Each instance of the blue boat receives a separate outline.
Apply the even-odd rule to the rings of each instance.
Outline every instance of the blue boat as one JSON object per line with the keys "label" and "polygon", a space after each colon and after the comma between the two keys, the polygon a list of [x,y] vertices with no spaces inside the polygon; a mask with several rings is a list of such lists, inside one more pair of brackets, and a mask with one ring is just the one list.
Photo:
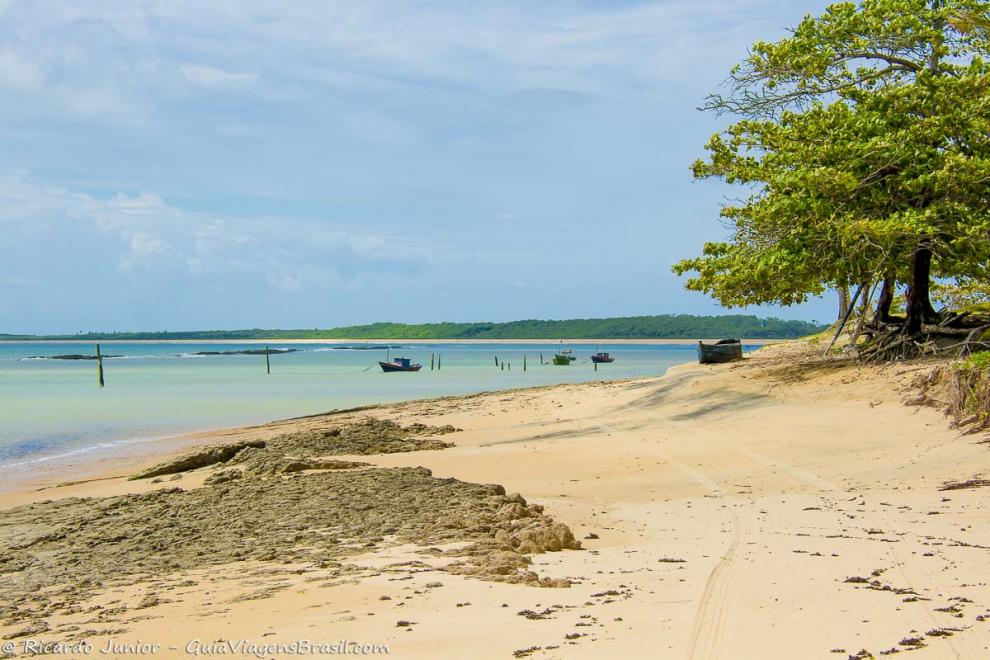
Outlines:
{"label": "blue boat", "polygon": [[379,364],[384,372],[414,372],[418,371],[422,368],[422,364],[412,364],[410,358],[397,357],[390,361],[379,361]]}

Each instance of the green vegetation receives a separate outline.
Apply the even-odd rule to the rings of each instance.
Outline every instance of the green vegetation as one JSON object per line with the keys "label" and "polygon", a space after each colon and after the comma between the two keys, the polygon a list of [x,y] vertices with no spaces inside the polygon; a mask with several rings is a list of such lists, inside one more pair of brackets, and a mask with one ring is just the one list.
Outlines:
{"label": "green vegetation", "polygon": [[958,278],[952,283],[937,283],[933,288],[933,299],[951,308],[972,313],[985,313],[990,312],[990,281],[981,281],[971,278]]}
{"label": "green vegetation", "polygon": [[966,426],[973,430],[990,428],[990,352],[981,352],[972,355],[955,365],[955,376],[950,398],[950,411],[959,426]]}
{"label": "green vegetation", "polygon": [[981,372],[986,376],[990,376],[990,352],[980,352],[972,355],[960,362],[958,366],[961,370],[975,372]]}
{"label": "green vegetation", "polygon": [[[742,202],[726,205],[720,213],[735,230],[729,241],[705,243],[701,257],[681,261],[673,268],[677,274],[692,272],[686,288],[706,292],[728,306],[774,302],[793,305],[832,288],[883,283],[874,316],[876,332],[904,336],[889,342],[901,352],[908,339],[920,348],[934,324],[949,320],[937,314],[929,298],[932,280],[955,279],[985,289],[990,277],[986,255],[990,254],[990,81],[990,3],[978,0],[865,0],[833,4],[820,16],[807,16],[788,37],[775,43],[757,42],[746,60],[732,69],[729,93],[710,97],[706,109],[740,118],[708,141],[708,158],[693,164],[696,179],[716,178],[749,189]],[[892,317],[891,307],[898,284],[905,285],[905,318]]]}
{"label": "green vegetation", "polygon": [[81,340],[143,340],[286,339],[492,339],[654,339],[730,337],[745,338],[794,338],[820,331],[822,327],[808,322],[772,318],[764,319],[749,315],[705,316],[679,315],[662,315],[601,319],[547,320],[529,320],[501,323],[440,323],[418,324],[382,323],[315,330],[267,330],[263,329],[172,332],[95,332],[70,335],[27,336],[23,335],[0,335],[1,340]]}

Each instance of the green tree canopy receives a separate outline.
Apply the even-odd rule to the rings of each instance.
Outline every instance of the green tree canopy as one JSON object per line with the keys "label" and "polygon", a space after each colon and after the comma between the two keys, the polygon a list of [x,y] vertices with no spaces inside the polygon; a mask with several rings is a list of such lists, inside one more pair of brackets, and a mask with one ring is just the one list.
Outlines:
{"label": "green tree canopy", "polygon": [[773,302],[792,305],[828,288],[883,279],[889,288],[898,282],[907,284],[907,328],[913,333],[935,314],[928,297],[931,277],[979,277],[990,250],[990,93],[990,68],[982,59],[988,48],[988,3],[971,0],[866,0],[859,5],[849,2],[831,5],[821,17],[807,16],[788,38],[775,43],[757,42],[746,60],[732,69],[728,94],[711,96],[705,108],[741,118],[707,142],[708,158],[693,165],[696,178],[717,178],[748,188],[747,197],[723,207],[721,214],[733,231],[728,241],[707,243],[700,257],[678,262],[675,273],[694,272],[687,288],[709,293],[728,306]]}

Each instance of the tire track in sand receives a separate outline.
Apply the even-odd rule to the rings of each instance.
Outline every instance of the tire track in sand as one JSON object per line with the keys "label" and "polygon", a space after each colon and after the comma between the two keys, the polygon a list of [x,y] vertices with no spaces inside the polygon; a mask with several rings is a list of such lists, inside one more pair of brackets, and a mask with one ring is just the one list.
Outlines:
{"label": "tire track in sand", "polygon": [[820,477],[814,473],[767,456],[750,448],[737,446],[735,450],[755,461],[770,467],[782,470],[798,480],[825,492],[833,492],[841,495],[846,493],[845,489]]}
{"label": "tire track in sand", "polygon": [[[710,573],[696,611],[689,643],[689,658],[707,658],[730,657],[724,640],[729,621],[733,613],[730,607],[731,597],[739,570],[738,564],[735,560],[742,536],[741,523],[737,512],[729,507],[732,527],[732,537],[716,565]],[[662,451],[657,454],[661,460],[700,485],[713,497],[721,500],[727,492],[713,479],[703,472],[692,467],[675,458],[668,452]],[[607,435],[612,430],[601,424],[597,424],[589,429]]]}
{"label": "tire track in sand", "polygon": [[[693,660],[734,657],[728,634],[734,614],[733,594],[745,566],[738,556],[743,530],[739,512],[727,507],[733,527],[731,538],[721,557],[709,575],[697,606],[689,640],[687,657]],[[834,506],[836,499],[849,495],[846,489],[810,471],[766,455],[748,447],[735,446],[735,450],[753,462],[784,472],[792,478],[822,492],[827,503]],[[706,474],[678,460],[666,452],[660,452],[658,458],[703,487],[711,497],[722,499],[727,493],[717,482]],[[955,657],[961,657],[954,639],[946,639],[947,650]],[[594,425],[599,432],[608,433],[615,430],[600,423]],[[910,587],[914,588],[902,566],[898,566],[900,575]],[[655,421],[670,422],[660,415],[652,414]],[[938,579],[931,579],[932,583],[940,586]],[[756,504],[751,498],[749,505]]]}
{"label": "tire track in sand", "polygon": [[[736,559],[742,536],[741,522],[738,514],[733,508],[726,508],[731,516],[732,536],[718,562],[709,575],[695,613],[688,649],[688,657],[693,659],[731,657],[731,646],[727,644],[725,638],[733,614],[731,599],[740,570],[739,563]],[[692,467],[675,458],[669,452],[661,451],[657,457],[703,487],[711,497],[722,499],[727,493],[716,481],[703,472]],[[592,429],[606,435],[613,430],[602,424],[595,424]],[[646,417],[659,421],[670,421],[658,415],[651,414]]]}
{"label": "tire track in sand", "polygon": [[[742,532],[739,516],[734,509],[728,509],[733,527],[732,536],[728,545],[709,575],[697,607],[688,646],[688,657],[702,659],[724,657],[728,650],[725,639],[732,615],[731,598],[739,571],[739,563],[735,560],[740,544]],[[665,462],[704,487],[712,497],[722,499],[726,493],[714,480],[704,473],[683,463],[664,451],[660,458]]]}
{"label": "tire track in sand", "polygon": [[[740,562],[737,558],[743,529],[739,514],[730,508],[733,526],[733,534],[728,546],[709,576],[697,608],[688,648],[688,658],[702,660],[733,657],[733,649],[726,638],[734,614],[732,596],[741,572]],[[812,472],[769,457],[750,448],[736,447],[738,452],[753,462],[781,470],[797,481],[807,484],[823,492],[834,495],[845,493],[844,489]],[[713,497],[722,498],[726,493],[717,483],[707,475],[679,461],[668,454],[663,454],[663,460],[705,487]]]}

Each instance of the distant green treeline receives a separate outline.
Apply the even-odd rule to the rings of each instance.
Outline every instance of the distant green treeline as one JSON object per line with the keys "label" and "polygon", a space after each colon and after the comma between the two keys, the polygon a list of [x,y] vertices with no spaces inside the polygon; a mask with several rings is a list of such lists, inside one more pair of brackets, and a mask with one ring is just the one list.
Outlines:
{"label": "distant green treeline", "polygon": [[263,329],[162,332],[92,332],[69,335],[0,335],[3,340],[136,340],[341,339],[558,339],[672,339],[695,338],[795,338],[818,332],[827,326],[800,321],[771,318],[762,319],[751,315],[704,316],[682,315],[658,315],[596,319],[548,320],[527,320],[499,323],[455,323],[449,322],[418,324],[380,323],[324,329],[301,329],[291,330]]}

